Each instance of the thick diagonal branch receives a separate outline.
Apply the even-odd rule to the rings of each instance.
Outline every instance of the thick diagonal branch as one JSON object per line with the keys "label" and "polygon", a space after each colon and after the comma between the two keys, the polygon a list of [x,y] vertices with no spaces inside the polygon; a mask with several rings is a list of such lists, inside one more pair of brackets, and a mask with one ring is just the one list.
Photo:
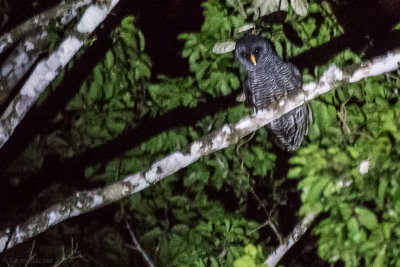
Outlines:
{"label": "thick diagonal branch", "polygon": [[220,129],[205,136],[200,140],[190,144],[186,150],[175,152],[153,163],[149,168],[135,174],[127,176],[123,180],[94,190],[77,192],[72,196],[23,222],[12,231],[8,229],[0,232],[0,253],[7,248],[12,247],[29,239],[45,231],[50,227],[70,218],[89,212],[119,200],[125,197],[138,192],[187,166],[205,156],[234,144],[243,137],[266,125],[275,119],[321,94],[328,92],[343,82],[354,82],[366,77],[373,76],[397,69],[400,58],[400,51],[395,51],[364,63],[354,71],[349,72],[343,71],[332,65],[323,75],[318,82],[309,83],[304,86],[304,92],[295,95],[282,102],[277,106],[262,110],[251,116],[245,117],[235,124],[226,124]]}

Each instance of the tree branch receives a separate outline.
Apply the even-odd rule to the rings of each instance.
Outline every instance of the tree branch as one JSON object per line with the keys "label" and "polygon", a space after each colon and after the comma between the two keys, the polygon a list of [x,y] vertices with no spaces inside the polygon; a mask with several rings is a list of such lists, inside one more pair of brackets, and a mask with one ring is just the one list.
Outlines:
{"label": "tree branch", "polygon": [[[17,41],[21,38],[16,47],[8,57],[1,67],[0,74],[0,106],[6,101],[14,86],[18,83],[31,67],[38,58],[41,53],[43,53],[48,45],[48,29],[44,27],[49,25],[50,21],[59,18],[55,27],[62,29],[64,26],[69,24],[78,14],[78,8],[90,4],[92,0],[82,0],[78,1],[74,0],[66,3],[62,3],[56,7],[49,10],[29,20],[15,29],[13,30],[20,34]],[[32,30],[32,28],[41,28],[44,30]],[[0,48],[1,46],[1,36],[0,38]]]}
{"label": "tree branch", "polygon": [[5,33],[0,36],[0,54],[4,52],[8,48],[12,45],[17,42],[22,38],[38,28],[43,28],[48,27],[52,19],[60,18],[60,21],[67,20],[72,16],[76,16],[76,11],[77,9],[90,4],[94,1],[90,0],[72,0],[67,2],[63,2],[55,7],[52,8],[35,16],[21,24],[9,32]]}
{"label": "tree branch", "polygon": [[1,72],[0,81],[0,105],[3,105],[6,101],[11,92],[14,87],[23,77],[32,66],[39,56],[39,55],[44,49],[47,44],[47,34],[37,33],[36,32],[24,37],[24,40],[18,43],[18,44],[4,63],[1,67],[0,74]]}
{"label": "tree branch", "polygon": [[289,236],[284,239],[283,243],[270,254],[265,262],[265,263],[269,267],[273,267],[277,265],[280,260],[293,245],[302,237],[316,217],[317,216],[313,213],[309,213],[305,218],[303,218],[299,224],[297,224],[292,232]]}
{"label": "tree branch", "polygon": [[135,246],[129,246],[131,247],[139,252],[150,267],[154,267],[155,266],[151,260],[148,256],[147,254],[142,248],[136,237],[133,232],[129,223],[128,222],[128,221],[125,217],[125,220],[126,226],[129,232],[133,242]]}
{"label": "tree branch", "polygon": [[0,118],[0,148],[5,144],[17,126],[35,102],[39,96],[71,59],[79,49],[83,46],[84,42],[99,24],[105,19],[107,15],[120,0],[109,0],[109,5],[107,6],[96,4],[89,6],[76,27],[74,32],[64,39],[59,48],[47,57],[39,62],[21,89],[19,93],[11,102]]}
{"label": "tree branch", "polygon": [[140,191],[198,160],[200,158],[236,143],[243,137],[264,126],[285,113],[303,104],[305,100],[310,100],[333,89],[342,82],[355,82],[363,78],[377,75],[397,69],[400,61],[400,49],[364,63],[354,71],[343,71],[332,65],[322,76],[318,82],[314,82],[304,85],[304,91],[279,102],[277,106],[262,110],[251,116],[245,117],[235,124],[226,124],[220,129],[205,136],[200,140],[190,144],[186,150],[175,152],[153,163],[149,168],[135,174],[129,175],[122,180],[103,187],[87,191],[79,191],[70,197],[40,213],[33,216],[26,221],[16,226],[14,231],[7,229],[0,231],[0,252],[25,241],[45,231],[50,227],[70,218],[83,214],[120,200],[125,197]]}

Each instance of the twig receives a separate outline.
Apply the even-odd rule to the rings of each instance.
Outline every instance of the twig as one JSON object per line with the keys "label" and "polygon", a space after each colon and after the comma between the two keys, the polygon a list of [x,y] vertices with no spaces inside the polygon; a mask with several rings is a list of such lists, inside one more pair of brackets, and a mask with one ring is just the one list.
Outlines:
{"label": "twig", "polygon": [[30,263],[36,256],[36,254],[33,254],[34,249],[35,245],[35,240],[33,240],[32,245],[29,256],[27,260],[24,265],[24,267],[27,267]]}
{"label": "twig", "polygon": [[251,189],[250,189],[252,194],[253,194],[254,197],[257,201],[259,205],[263,210],[266,215],[269,216],[270,216],[270,212],[268,212],[264,204],[255,192],[252,186],[251,185]]}
{"label": "twig", "polygon": [[351,131],[347,123],[347,111],[346,106],[345,106],[350,99],[352,97],[349,97],[345,102],[340,105],[340,111],[338,115],[339,118],[342,122],[344,131],[348,134],[351,134]]}
{"label": "twig", "polygon": [[293,245],[302,237],[316,217],[315,213],[310,213],[310,214],[303,219],[302,219],[300,223],[296,225],[296,226],[290,235],[284,239],[283,243],[276,249],[270,254],[265,262],[268,266],[269,267],[273,267],[277,265],[280,260]]}
{"label": "twig", "polygon": [[70,253],[67,255],[65,255],[65,251],[63,246],[61,250],[62,255],[59,261],[54,264],[53,267],[57,267],[66,262],[75,259],[82,259],[84,258],[82,254],[78,251],[78,245],[77,243],[75,247],[74,244],[72,237],[71,240],[71,246]]}
{"label": "twig", "polygon": [[274,224],[271,220],[271,215],[273,210],[272,209],[269,213],[267,210],[264,204],[255,192],[253,188],[251,186],[251,189],[250,189],[253,195],[264,212],[268,218],[263,224],[259,226],[256,230],[258,230],[268,225],[272,230],[278,239],[280,243],[281,245],[283,241],[283,240],[281,235]]}
{"label": "twig", "polygon": [[154,267],[155,266],[151,260],[148,256],[147,254],[142,248],[140,244],[136,238],[136,237],[133,232],[130,225],[125,217],[126,228],[127,226],[128,231],[130,234],[132,240],[135,245],[136,246],[129,246],[129,247],[134,249],[141,253],[144,259],[150,267]]}

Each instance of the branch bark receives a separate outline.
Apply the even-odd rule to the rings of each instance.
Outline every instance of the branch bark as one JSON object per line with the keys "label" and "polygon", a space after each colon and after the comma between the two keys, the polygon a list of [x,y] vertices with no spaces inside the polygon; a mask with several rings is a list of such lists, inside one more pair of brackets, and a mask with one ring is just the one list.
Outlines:
{"label": "branch bark", "polygon": [[[23,77],[36,61],[41,53],[45,52],[48,45],[48,28],[46,28],[52,20],[58,19],[55,25],[56,29],[61,29],[72,21],[78,15],[78,9],[86,5],[90,4],[92,0],[84,0],[65,2],[29,20],[11,31],[18,33],[18,40],[21,39],[1,67],[0,74],[0,105],[4,104],[14,87]],[[32,30],[35,28],[42,28],[42,30]],[[2,47],[1,38],[0,36],[0,48]]]}
{"label": "branch bark", "polygon": [[153,267],[155,266],[154,264],[148,256],[146,252],[143,250],[134,233],[130,225],[127,220],[126,218],[125,220],[126,226],[129,232],[132,239],[133,243],[135,246],[129,246],[131,247],[139,252],[142,256],[146,262],[149,266],[149,267]]}
{"label": "branch bark", "polygon": [[312,213],[310,213],[304,218],[303,218],[299,224],[297,224],[292,232],[289,236],[284,239],[283,243],[270,254],[265,262],[266,263],[268,267],[272,267],[276,266],[281,259],[286,253],[304,234],[312,223],[316,217],[316,214]]}
{"label": "branch bark", "polygon": [[[276,106],[261,110],[252,116],[245,117],[235,124],[226,124],[220,129],[205,136],[200,140],[190,144],[186,150],[175,152],[153,163],[149,168],[135,174],[129,175],[122,180],[103,187],[88,191],[80,191],[68,198],[40,213],[33,216],[26,221],[16,226],[14,230],[6,229],[0,232],[0,252],[19,244],[45,231],[52,226],[70,218],[86,213],[122,199],[123,198],[142,190],[198,160],[200,158],[236,143],[241,138],[264,126],[282,115],[312,99],[331,90],[343,82],[355,82],[367,77],[382,74],[397,69],[400,61],[400,50],[396,50],[385,55],[363,63],[354,71],[344,71],[333,65],[321,77],[318,82],[313,82],[303,86],[304,92],[291,96],[287,99],[282,101]],[[293,240],[294,244],[301,235],[297,234]]]}
{"label": "branch bark", "polygon": [[0,148],[5,144],[17,126],[35,102],[39,96],[45,89],[49,85],[72,58],[79,49],[83,46],[84,42],[95,29],[100,24],[119,1],[120,0],[109,0],[108,5],[94,4],[88,7],[74,31],[69,36],[64,39],[59,48],[47,57],[39,62],[21,89],[19,93],[10,103],[0,118]]}
{"label": "branch bark", "polygon": [[8,48],[12,45],[17,42],[22,38],[38,28],[44,28],[48,26],[51,21],[57,18],[60,18],[60,21],[67,20],[72,16],[76,16],[76,11],[77,9],[88,5],[92,3],[92,0],[72,0],[67,2],[63,2],[57,6],[50,9],[35,16],[21,24],[9,32],[5,33],[0,36],[0,54],[4,52]]}
{"label": "branch bark", "polygon": [[44,49],[47,44],[47,38],[46,34],[34,33],[24,37],[23,41],[19,42],[18,44],[4,63],[1,67],[0,74],[1,72],[0,81],[0,105],[3,105],[6,101],[11,92],[14,87],[23,77],[32,66],[37,59],[39,55]]}

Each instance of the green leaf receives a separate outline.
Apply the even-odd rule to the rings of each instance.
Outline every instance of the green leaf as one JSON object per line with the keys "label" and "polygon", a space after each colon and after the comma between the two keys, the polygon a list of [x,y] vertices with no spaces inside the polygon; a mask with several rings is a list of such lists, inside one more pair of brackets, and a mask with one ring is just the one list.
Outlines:
{"label": "green leaf", "polygon": [[356,218],[353,217],[348,221],[347,226],[349,233],[350,238],[354,239],[355,235],[359,232],[359,226],[357,221]]}
{"label": "green leaf", "polygon": [[199,49],[196,49],[190,54],[189,59],[189,63],[192,65],[196,63],[200,58],[200,53]]}
{"label": "green leaf", "polygon": [[99,84],[95,82],[92,82],[90,86],[88,92],[86,96],[86,99],[89,105],[90,105],[94,102],[100,100],[102,96],[102,89],[101,84]]}
{"label": "green leaf", "polygon": [[374,261],[372,265],[372,267],[384,267],[388,265],[384,263],[387,261],[385,259],[386,246],[384,246],[379,252]]}
{"label": "green leaf", "polygon": [[302,171],[302,167],[292,167],[291,169],[290,167],[287,177],[290,178],[299,178]]}
{"label": "green leaf", "polygon": [[381,207],[382,209],[384,202],[385,198],[385,194],[388,184],[387,180],[383,178],[379,180],[378,195],[378,202],[377,200],[379,207]]}
{"label": "green leaf", "polygon": [[320,196],[324,188],[329,181],[325,179],[321,179],[317,181],[319,182],[314,183],[307,198],[311,203],[318,202],[320,198]]}
{"label": "green leaf", "polygon": [[254,245],[250,244],[246,246],[245,249],[246,254],[250,255],[253,259],[255,259],[257,255],[257,249]]}
{"label": "green leaf", "polygon": [[376,216],[373,212],[366,208],[360,207],[356,207],[355,210],[356,215],[357,213],[357,218],[359,222],[369,230],[373,230],[378,224],[378,220]]}
{"label": "green leaf", "polygon": [[128,16],[124,18],[123,19],[121,22],[121,26],[124,28],[129,30],[133,30],[134,28],[134,17],[132,16]]}
{"label": "green leaf", "polygon": [[114,62],[114,56],[112,52],[110,51],[109,50],[106,54],[106,58],[105,62],[106,68],[111,69],[112,69]]}
{"label": "green leaf", "polygon": [[98,85],[102,85],[104,81],[103,72],[102,74],[103,68],[102,64],[98,64],[94,69],[93,71],[94,77],[94,83],[97,83]]}
{"label": "green leaf", "polygon": [[137,32],[139,39],[139,43],[140,51],[143,52],[145,48],[145,39],[143,33],[140,31]]}
{"label": "green leaf", "polygon": [[198,68],[195,70],[196,74],[196,79],[198,80],[202,80],[205,75],[205,74],[207,70],[210,66],[210,63],[206,61],[202,61],[199,65],[198,63]]}
{"label": "green leaf", "polygon": [[231,75],[229,79],[230,83],[230,87],[233,89],[238,89],[240,85],[240,82],[237,76],[233,75]]}
{"label": "green leaf", "polygon": [[190,230],[189,226],[185,224],[178,224],[174,225],[171,229],[171,231],[177,234],[183,235],[187,234]]}
{"label": "green leaf", "polygon": [[236,43],[233,41],[227,41],[225,42],[220,42],[215,44],[212,50],[213,53],[218,54],[222,54],[230,52],[236,49],[235,48]]}
{"label": "green leaf", "polygon": [[113,84],[109,83],[111,82],[106,82],[104,85],[104,97],[106,100],[110,100],[113,97],[114,93],[114,88]]}
{"label": "green leaf", "polygon": [[255,262],[254,261],[249,255],[245,255],[236,260],[234,264],[234,267],[257,267]]}

